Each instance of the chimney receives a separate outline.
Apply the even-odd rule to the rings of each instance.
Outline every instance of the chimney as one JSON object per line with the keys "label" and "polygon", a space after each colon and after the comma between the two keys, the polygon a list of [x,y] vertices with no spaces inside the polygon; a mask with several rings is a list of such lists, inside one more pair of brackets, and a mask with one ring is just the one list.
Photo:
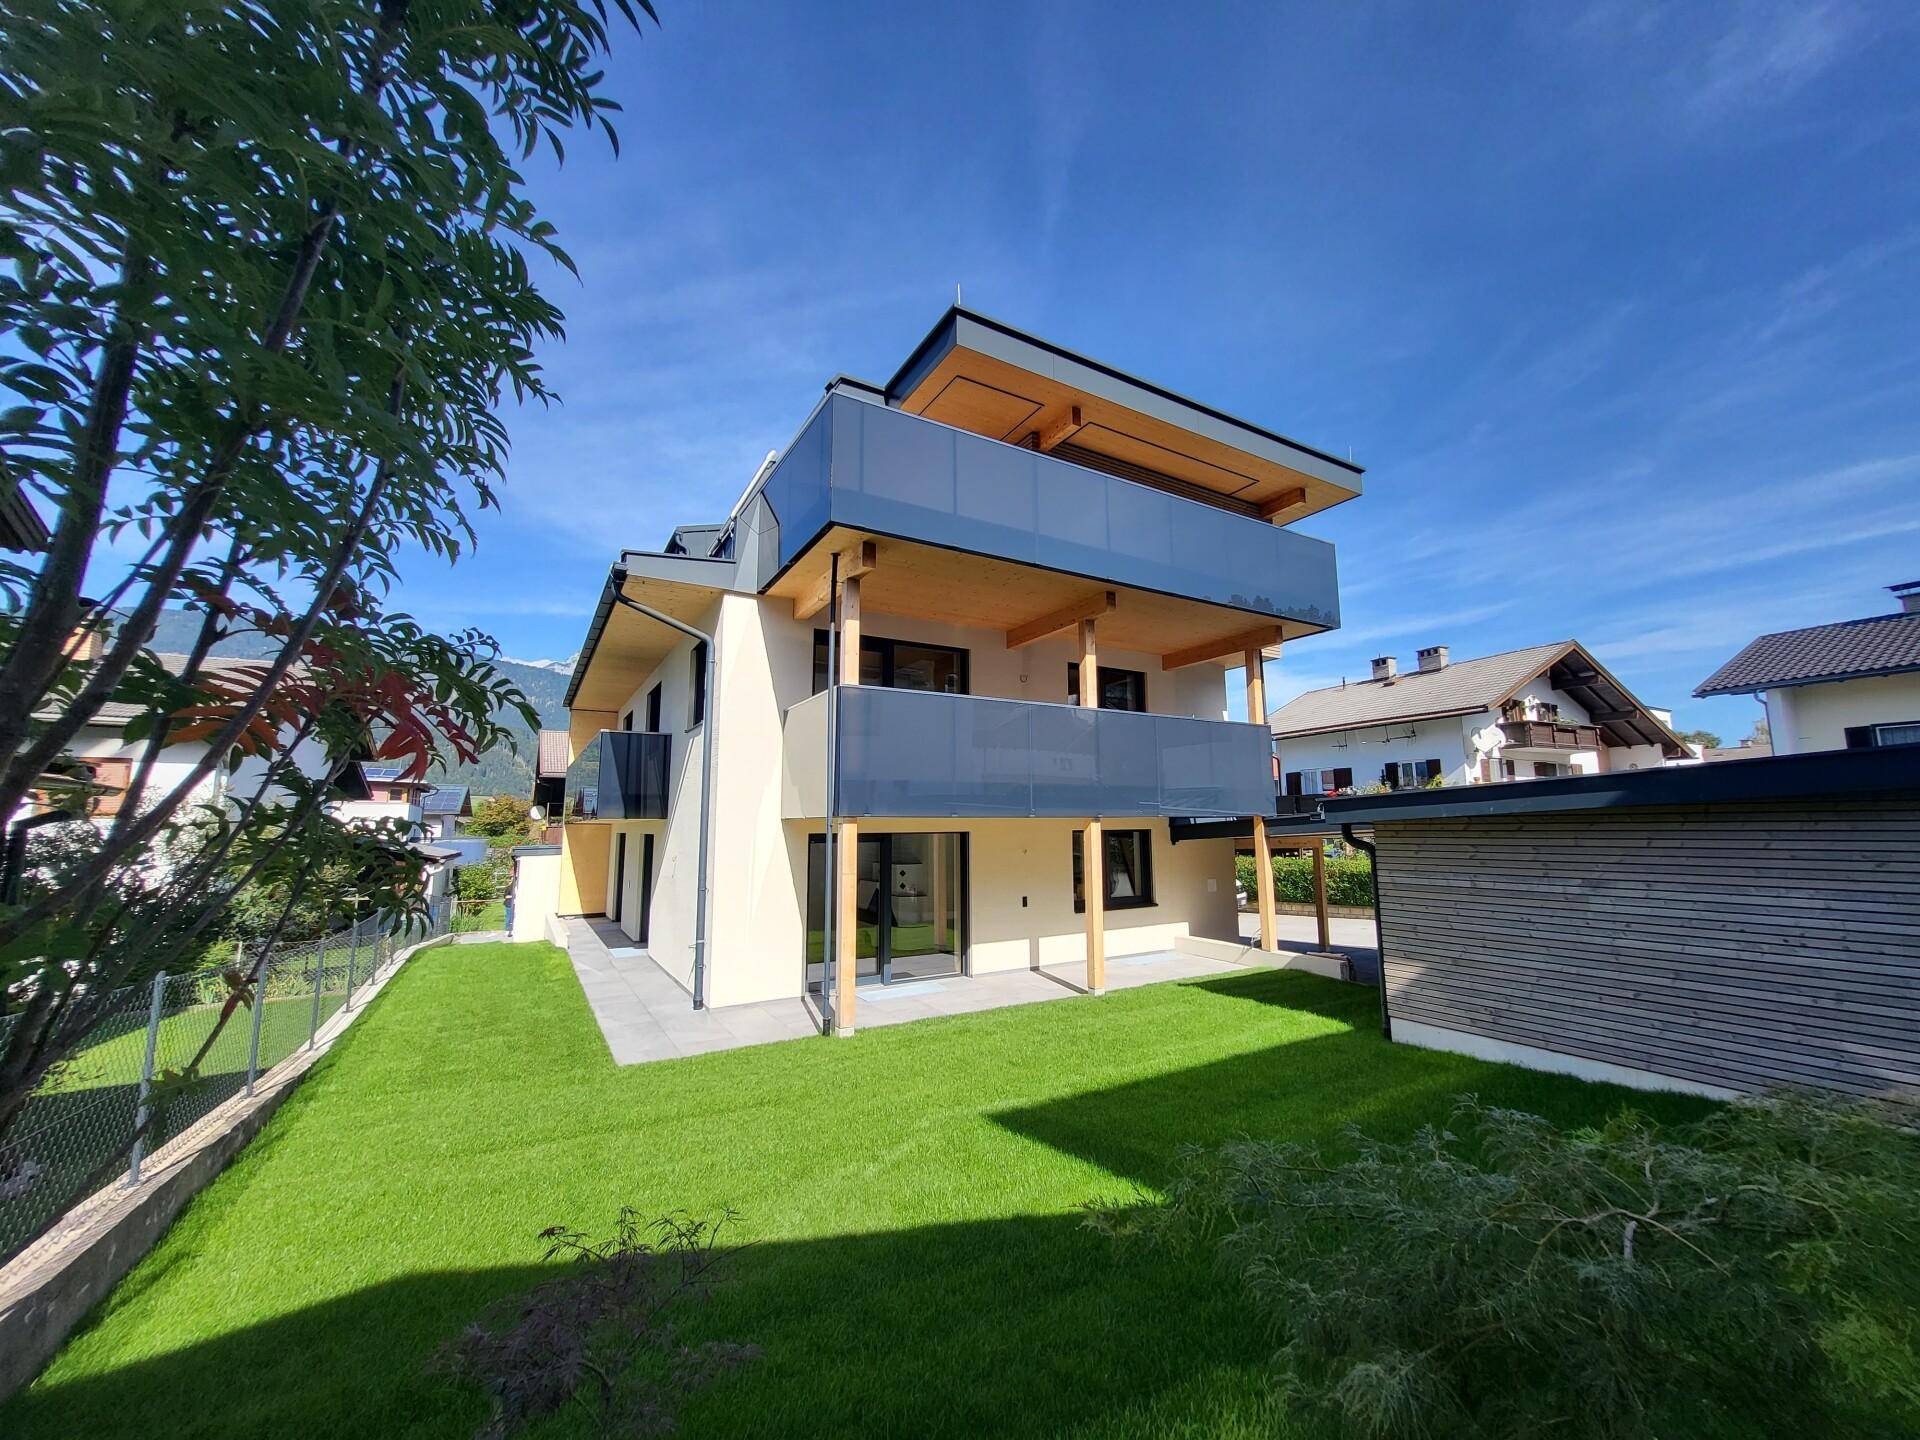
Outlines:
{"label": "chimney", "polygon": [[1437,645],[1423,648],[1418,651],[1418,667],[1421,672],[1435,672],[1446,668],[1449,662],[1449,647],[1445,645]]}
{"label": "chimney", "polygon": [[1375,657],[1372,661],[1372,675],[1375,680],[1393,680],[1397,673],[1397,662],[1395,657],[1389,656]]}
{"label": "chimney", "polygon": [[1888,587],[1899,601],[1902,613],[1912,614],[1920,613],[1920,580],[1892,585]]}
{"label": "chimney", "polygon": [[104,652],[106,637],[103,627],[96,621],[84,621],[71,633],[65,652],[68,659],[78,663],[89,664],[99,660]]}

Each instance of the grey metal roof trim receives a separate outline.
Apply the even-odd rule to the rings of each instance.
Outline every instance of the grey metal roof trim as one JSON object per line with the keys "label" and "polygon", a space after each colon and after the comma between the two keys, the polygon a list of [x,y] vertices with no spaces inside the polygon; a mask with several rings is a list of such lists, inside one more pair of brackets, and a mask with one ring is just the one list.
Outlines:
{"label": "grey metal roof trim", "polygon": [[1503,815],[1695,804],[1731,803],[1816,796],[1920,791],[1920,746],[1826,752],[1549,779],[1526,780],[1325,800],[1320,809],[1327,822],[1372,824]]}
{"label": "grey metal roof trim", "polygon": [[1920,612],[1899,612],[1760,635],[1714,672],[1694,691],[1695,697],[1754,693],[1764,690],[1920,671]]}
{"label": "grey metal roof trim", "polygon": [[[884,387],[889,403],[895,403],[958,342],[963,323],[980,327],[1018,345],[1031,348],[1217,422],[1333,467],[1343,473],[1320,477],[1357,491],[1364,467],[1081,354],[973,310],[957,305],[949,307]],[[1296,467],[1315,474],[1315,466]],[[1126,403],[1123,396],[1113,395],[1117,403]]]}
{"label": "grey metal roof trim", "polygon": [[636,550],[622,550],[620,563],[611,567],[579,654],[563,700],[563,707],[571,709],[615,603],[616,586],[625,575],[636,573],[675,583],[686,583],[730,590],[738,568],[735,560]]}

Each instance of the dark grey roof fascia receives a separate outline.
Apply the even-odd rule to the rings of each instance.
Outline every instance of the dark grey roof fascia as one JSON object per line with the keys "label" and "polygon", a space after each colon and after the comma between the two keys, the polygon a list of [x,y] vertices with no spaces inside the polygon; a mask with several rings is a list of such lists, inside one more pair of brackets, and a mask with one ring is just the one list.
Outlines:
{"label": "dark grey roof fascia", "polygon": [[50,543],[51,533],[35,507],[19,486],[8,482],[0,491],[0,548],[28,552],[45,551]]}
{"label": "dark grey roof fascia", "polygon": [[1320,809],[1327,822],[1368,824],[1520,814],[1770,800],[1830,795],[1920,791],[1920,745],[1822,752],[1551,779],[1522,780],[1326,800]]}
{"label": "dark grey roof fascia", "polygon": [[839,392],[861,392],[878,398],[885,404],[887,400],[887,392],[885,387],[843,374],[838,374],[828,381],[823,389],[829,394]]}
{"label": "dark grey roof fascia", "polygon": [[1358,493],[1363,467],[1057,345],[992,318],[956,305],[949,308],[885,386],[889,403],[897,403],[954,348],[962,346],[1061,381],[1119,404]]}
{"label": "dark grey roof fascia", "polygon": [[635,574],[670,582],[693,584],[723,589],[733,589],[736,561],[624,549],[618,565],[611,567],[563,699],[563,706],[570,711],[614,605],[616,575]]}
{"label": "dark grey roof fascia", "polygon": [[1920,665],[1901,665],[1897,666],[1840,671],[1789,679],[1773,679],[1760,682],[1713,687],[1705,684],[1694,692],[1695,698],[1708,698],[1721,695],[1759,694],[1767,691],[1882,677],[1920,672]]}

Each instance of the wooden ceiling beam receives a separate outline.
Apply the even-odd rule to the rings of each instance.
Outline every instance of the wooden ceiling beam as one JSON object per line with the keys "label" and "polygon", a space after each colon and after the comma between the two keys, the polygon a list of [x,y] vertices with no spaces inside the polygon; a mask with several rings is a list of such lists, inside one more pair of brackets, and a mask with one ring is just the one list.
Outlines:
{"label": "wooden ceiling beam", "polygon": [[1081,406],[1072,405],[1066,416],[1035,432],[1034,448],[1041,453],[1048,453],[1084,427]]}
{"label": "wooden ceiling beam", "polygon": [[1116,591],[1104,590],[1005,631],[1006,649],[1018,649],[1086,620],[1094,619],[1113,610],[1117,602]]}
{"label": "wooden ceiling beam", "polygon": [[1258,627],[1201,644],[1165,653],[1161,657],[1161,669],[1171,670],[1227,656],[1240,657],[1248,650],[1260,650],[1280,643],[1282,636],[1281,626],[1277,623]]}
{"label": "wooden ceiling beam", "polygon": [[1260,503],[1259,514],[1262,519],[1273,520],[1286,512],[1296,509],[1303,509],[1307,502],[1307,493],[1304,487],[1297,486],[1282,491],[1270,499]]}
{"label": "wooden ceiling beam", "polygon": [[[792,602],[795,621],[807,621],[826,608],[831,598],[832,568],[830,564],[828,569]],[[839,577],[842,581],[857,578],[873,570],[876,566],[877,548],[875,542],[868,540],[841,553]]]}

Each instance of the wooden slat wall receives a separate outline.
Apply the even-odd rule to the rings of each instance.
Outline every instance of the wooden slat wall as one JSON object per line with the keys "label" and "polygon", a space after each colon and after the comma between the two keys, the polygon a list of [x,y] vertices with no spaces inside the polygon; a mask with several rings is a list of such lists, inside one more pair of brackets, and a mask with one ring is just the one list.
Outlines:
{"label": "wooden slat wall", "polygon": [[1920,1087],[1920,798],[1907,795],[1378,824],[1376,828],[1386,978],[1393,1017],[1742,1091],[1805,1083],[1867,1094]]}

